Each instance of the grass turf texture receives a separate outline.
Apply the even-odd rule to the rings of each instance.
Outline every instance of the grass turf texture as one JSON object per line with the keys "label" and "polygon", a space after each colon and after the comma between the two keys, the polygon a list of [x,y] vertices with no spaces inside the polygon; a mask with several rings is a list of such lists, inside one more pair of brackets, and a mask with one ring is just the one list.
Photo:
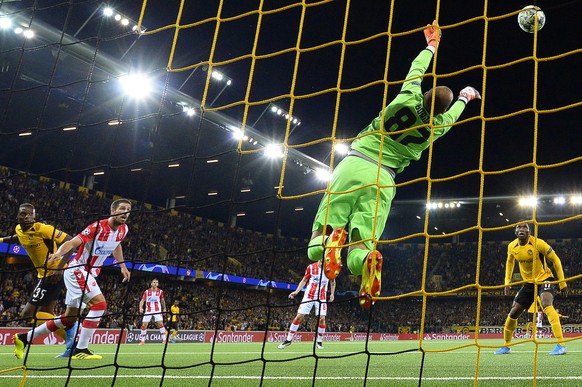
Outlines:
{"label": "grass turf texture", "polygon": [[[262,344],[216,343],[213,354],[211,344],[148,344],[144,346],[133,344],[121,345],[116,355],[117,345],[94,345],[90,348],[104,357],[100,361],[72,361],[70,369],[68,360],[54,358],[63,347],[34,345],[25,361],[29,372],[24,386],[65,386],[67,374],[71,373],[70,385],[85,386],[160,386],[164,374],[163,386],[208,386],[213,373],[212,386],[312,386],[315,368],[315,386],[363,386],[367,368],[367,386],[418,386],[423,353],[417,350],[419,343],[414,341],[369,342],[367,348],[365,342],[325,342],[323,350],[314,350],[314,343],[295,343],[283,350],[276,349],[279,343]],[[581,365],[582,339],[568,342],[568,354],[561,356],[548,356],[555,344],[540,344],[536,355],[535,344],[530,342],[513,346],[511,355],[493,355],[494,350],[502,344],[501,340],[479,340],[480,348],[476,347],[474,341],[423,341],[424,363],[422,374],[422,386],[474,386],[477,371],[479,376],[478,386],[533,386],[534,364],[536,364],[537,386],[571,386],[582,385],[582,369]],[[24,362],[13,357],[13,346],[0,346],[1,370],[21,366]],[[17,386],[22,379],[23,369],[0,373],[0,386]],[[367,361],[366,348],[372,355]]]}

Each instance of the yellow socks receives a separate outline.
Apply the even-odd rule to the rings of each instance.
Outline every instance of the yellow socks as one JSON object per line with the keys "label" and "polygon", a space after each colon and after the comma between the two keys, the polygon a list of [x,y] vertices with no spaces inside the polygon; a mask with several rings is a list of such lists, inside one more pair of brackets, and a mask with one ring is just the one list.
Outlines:
{"label": "yellow socks", "polygon": [[559,315],[555,309],[552,305],[551,305],[543,309],[544,312],[547,316],[553,332],[554,336],[560,345],[561,344],[563,347],[564,343],[563,334],[560,321]]}
{"label": "yellow socks", "polygon": [[511,343],[513,333],[517,326],[518,320],[516,319],[512,319],[508,314],[508,316],[505,323],[504,330],[504,338],[505,346],[507,346]]}

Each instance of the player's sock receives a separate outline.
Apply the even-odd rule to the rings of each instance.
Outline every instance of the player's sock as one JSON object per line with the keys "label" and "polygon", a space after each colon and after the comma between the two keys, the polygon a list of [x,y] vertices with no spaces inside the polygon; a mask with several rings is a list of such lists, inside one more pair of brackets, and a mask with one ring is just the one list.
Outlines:
{"label": "player's sock", "polygon": [[505,346],[509,345],[512,339],[512,336],[514,331],[517,326],[518,321],[519,320],[511,318],[508,314],[504,327],[504,338]]}
{"label": "player's sock", "polygon": [[141,340],[139,341],[144,341],[147,334],[147,329],[141,329],[139,339]]}
{"label": "player's sock", "polygon": [[175,339],[175,336],[176,338],[178,332],[177,330],[173,330],[171,335],[170,337],[171,339]]}
{"label": "player's sock", "polygon": [[74,323],[69,319],[63,314],[63,315],[47,321],[27,333],[27,341],[32,342],[33,338],[51,333],[70,326]]}
{"label": "player's sock", "polygon": [[348,268],[353,275],[362,275],[363,263],[367,256],[370,251],[366,249],[354,249],[349,252],[347,259]]}
{"label": "player's sock", "polygon": [[107,303],[104,301],[91,306],[89,311],[82,324],[82,328],[79,333],[77,348],[82,349],[88,348],[90,338],[92,337],[98,326],[101,318],[105,312]]}
{"label": "player's sock", "polygon": [[323,340],[323,336],[326,330],[326,325],[324,324],[320,324],[318,325],[317,334],[317,342],[322,342]]}
{"label": "player's sock", "polygon": [[300,324],[300,322],[294,319],[289,329],[289,331],[286,340],[288,341],[292,341],[293,337],[299,328]]}
{"label": "player's sock", "polygon": [[53,314],[46,312],[38,311],[36,314],[35,318],[30,321],[36,324],[34,325],[40,325],[50,320],[54,319],[55,316]]}
{"label": "player's sock", "polygon": [[559,315],[552,305],[546,307],[543,311],[547,316],[553,331],[554,336],[560,345],[565,346],[564,342],[562,329],[560,321]]}
{"label": "player's sock", "polygon": [[310,260],[314,262],[322,260],[323,255],[324,251],[324,239],[327,236],[321,235],[314,238],[309,242],[308,247],[308,256]]}
{"label": "player's sock", "polygon": [[166,336],[167,331],[166,331],[165,327],[161,326],[163,327],[159,328],[160,333],[163,341],[165,341],[167,337]]}
{"label": "player's sock", "polygon": [[[52,314],[47,312],[38,311],[36,314],[36,319],[32,319],[35,324],[36,325],[40,325],[46,322],[54,319],[56,317]],[[66,335],[64,329],[57,329],[54,333],[64,340],[66,340]]]}

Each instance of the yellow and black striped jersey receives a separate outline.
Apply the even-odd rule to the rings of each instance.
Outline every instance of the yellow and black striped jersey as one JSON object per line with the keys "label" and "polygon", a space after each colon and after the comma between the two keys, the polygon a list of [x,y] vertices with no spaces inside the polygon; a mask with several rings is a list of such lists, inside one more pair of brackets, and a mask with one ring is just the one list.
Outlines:
{"label": "yellow and black striped jersey", "polygon": [[518,263],[520,272],[523,280],[530,282],[538,281],[542,281],[550,277],[555,277],[551,269],[547,264],[547,260],[552,262],[557,275],[557,280],[561,281],[559,285],[560,289],[567,287],[561,262],[559,258],[551,246],[542,239],[531,236],[529,236],[528,242],[522,246],[519,242],[519,238],[512,241],[508,246],[505,281],[506,285],[510,284],[516,260]]}
{"label": "yellow and black striped jersey", "polygon": [[[51,225],[35,222],[30,229],[23,231],[20,225],[15,226],[15,231],[21,245],[23,246],[35,267],[38,273],[38,278],[43,278],[45,277],[45,263],[49,254],[53,253],[57,250],[57,246],[63,243],[67,237],[67,234]],[[56,261],[46,265],[48,269],[56,268],[60,261]],[[49,271],[46,276],[50,276],[51,272]]]}
{"label": "yellow and black striped jersey", "polygon": [[177,322],[179,317],[180,309],[178,306],[174,305],[172,305],[171,308],[171,322]]}

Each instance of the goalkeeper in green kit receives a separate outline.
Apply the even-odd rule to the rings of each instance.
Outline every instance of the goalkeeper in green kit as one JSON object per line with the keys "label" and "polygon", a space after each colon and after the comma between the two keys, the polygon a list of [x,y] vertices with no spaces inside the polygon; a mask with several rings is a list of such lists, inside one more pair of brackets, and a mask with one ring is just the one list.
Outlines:
{"label": "goalkeeper in green kit", "polygon": [[[438,139],[450,130],[452,124],[458,120],[468,102],[481,98],[479,92],[471,86],[461,90],[457,101],[450,106],[453,99],[453,93],[448,87],[438,86],[423,94],[421,87],[422,78],[440,42],[441,32],[435,21],[424,29],[424,34],[428,45],[414,59],[398,96],[362,131],[351,145],[349,156],[342,160],[333,172],[329,192],[323,196],[314,221],[308,251],[309,260],[315,261],[323,259],[325,274],[331,280],[336,278],[342,267],[341,249],[345,244],[350,243],[347,256],[347,265],[353,275],[362,275],[362,282],[359,294],[361,308],[368,309],[375,302],[370,298],[380,296],[381,284],[382,256],[374,247],[383,232],[395,193],[395,176],[408,166],[411,160],[419,160],[423,151],[429,148],[431,141]],[[434,127],[430,127],[431,109],[433,113],[432,123]]]}

